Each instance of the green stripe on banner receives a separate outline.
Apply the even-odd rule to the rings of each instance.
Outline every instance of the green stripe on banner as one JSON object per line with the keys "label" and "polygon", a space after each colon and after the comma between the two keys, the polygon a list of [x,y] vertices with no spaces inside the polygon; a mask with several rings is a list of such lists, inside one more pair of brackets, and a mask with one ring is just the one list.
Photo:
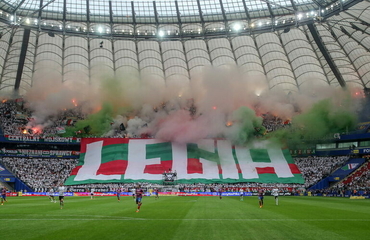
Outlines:
{"label": "green stripe on banner", "polygon": [[75,166],[80,166],[84,165],[85,153],[80,153],[79,160],[78,164]]}
{"label": "green stripe on banner", "polygon": [[197,144],[189,143],[187,146],[188,158],[193,158],[197,159],[201,158],[218,163],[220,163],[220,159],[218,154],[216,150],[216,152],[210,152],[199,148]]}
{"label": "green stripe on banner", "polygon": [[[179,179],[177,182],[180,184],[186,184],[201,183],[205,184],[222,183],[230,183],[249,182],[272,183],[292,183],[292,182],[301,184],[305,183],[301,175],[302,174],[294,174],[294,177],[290,178],[278,178],[276,174],[261,174],[259,179],[202,179],[198,178],[188,179]],[[164,182],[161,180],[153,180],[139,179],[135,180],[129,179],[124,179],[124,175],[122,175],[121,180],[109,180],[110,183],[129,183],[144,182],[161,184]],[[66,181],[64,185],[88,184],[95,183],[107,183],[107,180],[88,180],[75,182],[74,180],[75,176],[70,176]]]}
{"label": "green stripe on banner", "polygon": [[271,162],[267,149],[250,149],[250,152],[253,162]]}
{"label": "green stripe on banner", "polygon": [[295,164],[294,159],[292,158],[290,153],[288,149],[283,149],[282,151],[285,158],[288,164]]}
{"label": "green stripe on banner", "polygon": [[146,147],[146,159],[159,158],[162,160],[160,161],[166,161],[173,160],[172,151],[172,146],[171,142],[162,142],[164,143],[147,144]]}
{"label": "green stripe on banner", "polygon": [[[68,177],[64,185],[69,185],[84,184],[101,183],[107,183],[107,181],[108,180],[98,180],[92,179],[81,181],[76,181],[74,180],[76,176],[74,175],[69,177]],[[111,183],[124,183],[137,182],[137,180],[133,181],[128,181],[124,179],[124,175],[121,175],[121,179],[119,180],[109,180],[108,182]],[[151,181],[146,181],[149,182]]]}
{"label": "green stripe on banner", "polygon": [[104,163],[115,160],[128,160],[128,144],[111,144],[113,145],[108,145],[103,147],[102,150],[102,158],[101,163]]}

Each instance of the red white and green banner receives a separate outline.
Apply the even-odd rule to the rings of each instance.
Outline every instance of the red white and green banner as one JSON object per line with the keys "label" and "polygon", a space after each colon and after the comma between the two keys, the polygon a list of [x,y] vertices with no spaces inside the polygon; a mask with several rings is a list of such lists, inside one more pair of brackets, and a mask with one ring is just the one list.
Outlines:
{"label": "red white and green banner", "polygon": [[66,181],[65,185],[72,185],[94,183],[145,182],[162,183],[164,172],[168,171],[177,172],[177,183],[192,183],[196,182],[207,183],[259,182],[268,183],[304,183],[301,173],[295,164],[288,150],[277,149],[252,149],[245,147],[233,146],[228,140],[217,140],[209,139],[201,140],[195,143],[181,144],[152,139],[84,138],[81,143],[80,159],[77,167],[73,169],[70,176]]}

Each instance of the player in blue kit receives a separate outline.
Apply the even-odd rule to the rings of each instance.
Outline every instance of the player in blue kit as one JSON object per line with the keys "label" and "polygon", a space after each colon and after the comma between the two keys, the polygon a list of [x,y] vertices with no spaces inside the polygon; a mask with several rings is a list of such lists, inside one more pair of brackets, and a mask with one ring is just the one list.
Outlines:
{"label": "player in blue kit", "polygon": [[218,190],[218,194],[220,199],[222,199],[223,187],[220,187]]}
{"label": "player in blue kit", "polygon": [[263,206],[264,192],[262,189],[259,189],[258,193],[259,205],[261,209]]}
{"label": "player in blue kit", "polygon": [[119,189],[118,187],[116,194],[117,192],[117,197],[118,201],[120,201],[120,197],[122,193],[123,191],[124,193],[124,189],[125,188],[121,187]]}
{"label": "player in blue kit", "polygon": [[137,211],[135,212],[139,212],[140,210],[140,208],[142,204],[142,197],[144,192],[140,185],[138,185],[135,192],[136,199],[136,203],[138,207],[137,206]]}
{"label": "player in blue kit", "polygon": [[158,194],[158,190],[156,187],[153,192],[155,196],[156,201],[159,197]]}
{"label": "player in blue kit", "polygon": [[6,190],[5,186],[1,191],[1,205],[3,205],[4,201],[7,202],[6,197],[7,188]]}

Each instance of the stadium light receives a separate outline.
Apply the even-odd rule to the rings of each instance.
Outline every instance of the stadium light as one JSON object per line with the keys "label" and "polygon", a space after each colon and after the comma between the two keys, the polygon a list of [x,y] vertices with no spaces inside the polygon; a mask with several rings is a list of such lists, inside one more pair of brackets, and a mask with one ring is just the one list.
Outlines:
{"label": "stadium light", "polygon": [[103,28],[102,27],[98,27],[98,32],[101,33],[103,32]]}
{"label": "stadium light", "polygon": [[26,20],[26,24],[30,24],[30,19],[28,17]]}
{"label": "stadium light", "polygon": [[239,31],[241,29],[241,25],[239,23],[235,23],[237,24],[234,24],[233,28],[235,31]]}
{"label": "stadium light", "polygon": [[163,31],[159,31],[158,33],[159,37],[163,37],[164,36],[164,32]]}

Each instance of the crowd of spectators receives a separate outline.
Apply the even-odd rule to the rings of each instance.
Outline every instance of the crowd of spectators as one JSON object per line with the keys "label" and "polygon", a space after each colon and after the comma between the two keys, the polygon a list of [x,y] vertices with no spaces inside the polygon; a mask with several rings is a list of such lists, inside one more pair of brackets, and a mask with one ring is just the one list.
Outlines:
{"label": "crowd of spectators", "polygon": [[10,170],[13,174],[30,187],[36,191],[44,191],[61,183],[63,183],[70,174],[71,170],[76,166],[78,159],[51,158],[36,158],[14,157],[3,157],[2,162],[8,170]]}
{"label": "crowd of spectators", "polygon": [[266,129],[266,131],[267,133],[290,126],[290,120],[284,120],[276,116],[269,113],[262,115],[263,120],[262,124]]}
{"label": "crowd of spectators", "polygon": [[48,116],[39,123],[38,120],[33,118],[32,112],[24,106],[23,100],[17,102],[16,98],[15,100],[3,100],[0,105],[0,127],[4,135],[19,135],[26,134],[30,136],[55,136],[62,131],[68,125],[78,120],[84,119],[86,116],[81,112],[79,108],[62,110],[55,115]]}
{"label": "crowd of spectators", "polygon": [[349,156],[324,157],[323,157],[311,156],[310,157],[300,158],[295,158],[295,162],[302,173],[305,180],[305,187],[308,188],[317,183],[322,179],[330,175],[333,171],[342,166],[344,162],[346,162],[349,158]]}
{"label": "crowd of spectators", "polygon": [[366,190],[370,191],[370,162],[369,160],[366,162],[350,176],[338,184],[337,184],[336,188],[340,189],[349,190],[356,190],[354,191]]}
{"label": "crowd of spectators", "polygon": [[[50,116],[45,116],[45,119],[35,119],[31,110],[26,107],[26,103],[24,103],[22,98],[17,99],[5,99],[0,102],[0,128],[4,135],[21,135],[25,134],[29,136],[38,136],[42,137],[53,136],[57,136],[65,132],[65,128],[72,125],[79,120],[85,119],[87,115],[82,113],[80,107],[69,109],[60,110],[58,113]],[[260,115],[263,119],[262,125],[266,128],[266,133],[286,127],[290,125],[288,120],[283,120],[280,118],[269,113]],[[138,135],[124,131],[121,127],[117,128],[113,128],[103,137],[125,138],[127,137],[132,138],[151,138],[152,136],[140,134]],[[102,137],[102,136],[87,135],[90,137]],[[86,134],[82,128],[81,130],[86,137]],[[188,108],[191,113],[193,108]]]}

